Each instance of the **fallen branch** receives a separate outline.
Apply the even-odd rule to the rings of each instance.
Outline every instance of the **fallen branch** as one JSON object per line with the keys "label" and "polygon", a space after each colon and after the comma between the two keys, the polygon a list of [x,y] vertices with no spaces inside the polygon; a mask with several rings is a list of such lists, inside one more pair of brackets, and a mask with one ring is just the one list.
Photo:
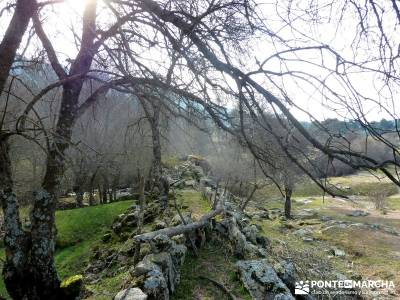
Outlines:
{"label": "fallen branch", "polygon": [[208,224],[209,220],[220,214],[224,211],[224,207],[218,207],[216,209],[201,217],[199,221],[184,225],[180,225],[172,227],[166,228],[151,232],[138,235],[137,234],[134,238],[136,241],[143,242],[151,240],[158,235],[161,234],[167,235],[168,237],[172,237],[178,235],[186,233],[205,226]]}
{"label": "fallen branch", "polygon": [[221,290],[227,295],[228,295],[231,300],[237,300],[236,296],[225,287],[224,285],[213,279],[205,276],[200,275],[198,278],[210,281],[211,282]]}

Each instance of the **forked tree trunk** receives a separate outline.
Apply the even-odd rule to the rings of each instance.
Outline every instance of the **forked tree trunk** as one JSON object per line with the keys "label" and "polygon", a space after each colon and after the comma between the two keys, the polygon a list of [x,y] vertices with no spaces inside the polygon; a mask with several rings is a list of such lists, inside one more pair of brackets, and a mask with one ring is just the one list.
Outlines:
{"label": "forked tree trunk", "polygon": [[[0,198],[4,216],[4,224],[5,234],[4,241],[6,258],[3,268],[4,281],[9,294],[14,299],[56,299],[59,295],[59,281],[54,266],[53,254],[54,244],[54,230],[52,225],[49,232],[47,225],[41,226],[42,222],[52,224],[54,214],[50,213],[41,222],[37,220],[44,217],[38,210],[34,210],[31,217],[32,225],[31,233],[24,231],[21,224],[17,200],[13,190],[13,185],[9,152],[8,137],[4,132],[1,123],[0,134]],[[32,16],[36,12],[37,6],[35,0],[18,0],[15,9],[13,16],[0,45],[0,95],[3,90],[18,48]],[[46,210],[55,210],[55,202],[48,192],[39,192],[36,196],[36,208],[40,207]],[[47,237],[42,239],[39,235]]]}
{"label": "forked tree trunk", "polygon": [[[5,237],[6,259],[3,271],[4,279],[8,292],[13,299],[27,299],[31,300],[48,299],[63,299],[60,287],[60,281],[57,274],[54,261],[56,228],[55,227],[55,215],[57,199],[57,188],[64,173],[65,163],[65,152],[69,145],[71,138],[73,126],[77,116],[78,101],[83,84],[83,78],[72,80],[63,85],[59,115],[55,131],[56,138],[51,144],[48,152],[44,178],[41,190],[36,192],[30,218],[31,226],[30,232],[23,231],[19,217],[17,202],[12,191],[11,171],[6,140],[0,136],[1,156],[0,160],[1,184],[1,199],[4,212],[6,232]],[[9,57],[8,49],[15,49],[11,64],[14,58],[22,36],[35,9],[34,1],[19,0],[13,18],[0,47],[0,87],[3,88],[4,84],[1,74],[7,66],[3,61]],[[73,76],[79,74],[86,73],[89,69],[94,55],[93,46],[96,35],[95,25],[96,9],[96,0],[87,2],[84,14],[82,45],[68,75]],[[4,41],[11,41],[15,47],[3,47]],[[52,67],[58,63],[53,60]],[[43,37],[42,43],[47,44]],[[58,71],[63,70],[60,65]],[[2,53],[5,48],[7,53]],[[61,74],[64,78],[67,74]]]}

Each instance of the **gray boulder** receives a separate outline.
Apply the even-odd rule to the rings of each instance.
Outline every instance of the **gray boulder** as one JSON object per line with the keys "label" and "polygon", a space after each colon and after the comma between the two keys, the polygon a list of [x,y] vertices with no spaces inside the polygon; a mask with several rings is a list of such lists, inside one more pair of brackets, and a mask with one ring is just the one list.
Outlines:
{"label": "gray boulder", "polygon": [[299,229],[293,232],[293,233],[299,237],[302,237],[303,238],[311,235],[313,232],[311,229],[307,228],[302,228],[300,229]]}
{"label": "gray boulder", "polygon": [[245,227],[244,227],[242,231],[244,235],[245,235],[248,240],[254,244],[258,243],[257,242],[257,236],[259,232],[258,228],[254,225],[250,225]]}
{"label": "gray boulder", "polygon": [[159,252],[167,251],[172,247],[173,243],[173,241],[167,236],[163,234],[160,234],[156,236],[150,241],[152,252],[158,253]]}
{"label": "gray boulder", "polygon": [[364,216],[368,216],[369,214],[370,213],[360,210],[356,210],[352,211],[353,212],[347,214],[347,216],[360,217]]}
{"label": "gray boulder", "polygon": [[148,297],[141,289],[137,288],[127,288],[129,289],[121,290],[114,298],[114,300],[147,300],[148,298]]}
{"label": "gray boulder", "polygon": [[135,278],[143,276],[144,280],[140,286],[145,293],[149,296],[149,299],[169,300],[169,294],[174,292],[180,281],[180,270],[184,260],[187,249],[184,245],[177,244],[165,235],[158,235],[150,242],[153,253],[146,255],[135,267],[130,270],[130,274]]}
{"label": "gray boulder", "polygon": [[331,254],[332,254],[337,257],[344,257],[345,255],[345,251],[337,248],[333,248],[330,250]]}
{"label": "gray boulder", "polygon": [[317,216],[317,212],[313,209],[303,209],[296,213],[295,216],[296,218],[303,219],[307,219],[316,218]]}
{"label": "gray boulder", "polygon": [[196,184],[196,181],[194,180],[186,180],[184,183],[185,187],[195,188]]}
{"label": "gray boulder", "polygon": [[148,276],[145,281],[143,285],[143,288],[144,292],[150,296],[150,299],[165,300],[169,300],[169,291],[168,287],[167,282],[163,274],[159,268],[155,269],[154,269],[147,274]]}
{"label": "gray boulder", "polygon": [[276,271],[277,269],[277,274],[279,277],[292,293],[294,293],[295,288],[296,276],[295,267],[293,263],[288,261],[283,261],[277,266]]}
{"label": "gray boulder", "polygon": [[256,260],[240,261],[236,263],[241,280],[253,299],[262,300],[279,299],[292,300],[296,299],[291,294],[289,289],[278,276],[272,266],[267,263],[267,260],[264,259],[260,260]]}
{"label": "gray boulder", "polygon": [[158,269],[157,265],[154,263],[148,260],[144,260],[140,262],[130,270],[130,274],[134,277],[138,277],[146,274],[153,270]]}

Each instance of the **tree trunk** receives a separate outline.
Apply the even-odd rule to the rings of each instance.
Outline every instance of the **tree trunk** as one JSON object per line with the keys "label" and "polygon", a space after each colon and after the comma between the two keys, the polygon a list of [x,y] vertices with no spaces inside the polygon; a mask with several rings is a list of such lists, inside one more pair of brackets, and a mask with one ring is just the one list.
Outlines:
{"label": "tree trunk", "polygon": [[80,190],[81,191],[77,191],[76,194],[76,203],[77,207],[83,207],[83,198],[84,192]]}
{"label": "tree trunk", "polygon": [[[13,192],[13,185],[11,173],[11,165],[9,155],[9,147],[6,135],[0,131],[0,195],[5,221],[4,225],[5,231],[4,241],[6,257],[3,269],[4,281],[8,292],[13,299],[57,299],[59,295],[59,280],[54,265],[54,214],[56,202],[55,197],[44,190],[36,194],[34,208],[31,217],[31,232],[26,232],[22,229],[16,196]],[[32,16],[37,10],[36,0],[18,0],[15,9],[13,16],[0,45],[0,94],[2,93],[18,48]],[[0,130],[4,130],[1,123]]]}
{"label": "tree trunk", "polygon": [[250,194],[247,198],[243,203],[241,206],[241,210],[244,211],[248,204],[252,199],[258,187],[257,184],[254,184],[254,186]]}
{"label": "tree trunk", "polygon": [[[30,268],[31,272],[29,280],[34,288],[33,291],[27,291],[26,299],[58,299],[62,298],[61,294],[60,283],[57,273],[54,260],[55,252],[55,239],[56,235],[55,218],[56,204],[58,196],[57,189],[64,174],[65,170],[65,153],[70,144],[72,134],[72,130],[77,117],[77,113],[79,106],[79,98],[84,81],[83,77],[63,83],[63,88],[60,107],[59,114],[55,130],[55,139],[51,142],[47,156],[46,170],[42,185],[42,189],[37,192],[35,197],[30,219],[31,223],[31,245],[29,253]],[[83,15],[83,26],[81,47],[76,58],[72,64],[68,75],[71,76],[87,72],[90,68],[93,58],[95,52],[93,48],[94,40],[96,36],[95,24],[96,16],[96,0],[86,2],[85,9]],[[48,54],[54,70],[58,62],[54,61]],[[45,40],[42,40],[47,52],[52,51],[47,47]],[[60,65],[58,71],[63,70]]]}
{"label": "tree trunk", "polygon": [[105,185],[103,185],[102,200],[102,204],[106,204],[107,203],[107,199],[108,193],[107,186]]}
{"label": "tree trunk", "polygon": [[103,202],[103,192],[100,185],[98,185],[98,195],[99,203],[102,204]]}
{"label": "tree trunk", "polygon": [[161,143],[160,139],[159,118],[159,108],[154,108],[154,110],[153,119],[151,123],[153,151],[152,173],[153,183],[154,181],[154,186],[160,187],[160,178],[162,174],[161,157]]}
{"label": "tree trunk", "polygon": [[109,189],[107,189],[108,195],[109,203],[113,202],[113,196],[112,189],[107,188]]}
{"label": "tree trunk", "polygon": [[95,201],[94,196],[94,192],[93,187],[90,187],[89,198],[89,206],[93,206]]}
{"label": "tree trunk", "polygon": [[[136,235],[140,235],[142,230],[143,224],[145,204],[145,196],[144,192],[145,188],[145,180],[143,176],[140,177],[139,186],[139,194],[140,192],[139,199],[139,215],[137,227]],[[135,250],[134,257],[134,265],[135,265],[139,262],[140,256],[140,244],[139,242]]]}
{"label": "tree trunk", "polygon": [[13,191],[13,184],[11,170],[11,163],[9,155],[9,149],[8,140],[0,138],[0,198],[4,216],[4,229],[5,233],[4,240],[5,252],[6,256],[3,271],[4,282],[10,295],[13,299],[21,299],[26,295],[26,291],[33,288],[29,281],[28,264],[28,254],[29,235],[24,232],[21,224],[18,205],[16,197]]}
{"label": "tree trunk", "polygon": [[[98,169],[97,167],[95,171],[91,176],[89,182],[89,192],[90,190],[89,199],[89,204],[90,206],[94,205],[95,201],[94,194],[94,184],[96,177]],[[101,199],[100,193],[100,189],[98,189],[99,195],[99,199]]]}
{"label": "tree trunk", "polygon": [[13,63],[18,49],[22,40],[24,34],[27,29],[30,19],[36,10],[36,1],[32,0],[18,0],[16,4],[16,8],[10,23],[6,31],[3,39],[0,45],[0,95],[4,88],[6,82],[9,75],[10,70]]}
{"label": "tree trunk", "polygon": [[292,189],[288,187],[285,187],[285,205],[284,209],[285,217],[288,219],[292,218],[291,217],[291,201]]}
{"label": "tree trunk", "polygon": [[[160,185],[160,179],[162,174],[161,155],[160,125],[160,106],[159,99],[154,97],[150,99],[146,98],[139,98],[140,101],[150,125],[152,134],[152,144],[153,158],[150,175],[151,189],[155,187],[162,188]],[[151,106],[151,109],[148,105],[148,102]]]}

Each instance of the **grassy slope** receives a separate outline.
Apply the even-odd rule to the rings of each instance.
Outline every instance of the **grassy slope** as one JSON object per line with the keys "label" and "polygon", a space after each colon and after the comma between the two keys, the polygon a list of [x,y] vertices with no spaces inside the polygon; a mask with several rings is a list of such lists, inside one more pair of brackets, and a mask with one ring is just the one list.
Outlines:
{"label": "grassy slope", "polygon": [[[359,172],[357,174],[339,177],[332,177],[327,180],[327,184],[335,185],[339,188],[348,187],[351,189],[345,189],[341,191],[344,195],[349,195],[368,196],[369,193],[377,190],[378,189],[385,190],[389,196],[398,193],[398,187],[385,177],[376,175],[376,177],[367,172]],[[295,197],[300,197],[321,196],[322,192],[318,186],[308,178],[305,178],[297,183],[293,195]],[[270,185],[257,192],[258,197],[279,198],[282,196],[274,185]]]}
{"label": "grassy slope", "polygon": [[[341,273],[348,275],[354,272],[360,274],[365,278],[385,279],[394,280],[398,284],[400,280],[400,263],[398,250],[400,246],[399,238],[381,232],[355,228],[335,229],[320,232],[317,224],[314,236],[317,240],[311,244],[305,243],[290,232],[297,228],[288,231],[279,220],[260,222],[266,236],[271,238],[275,249],[278,249],[279,245],[284,243],[286,249],[293,251],[314,251],[316,255],[320,255],[326,260],[326,250],[333,246],[343,249],[347,253],[346,258],[338,258],[334,257],[329,259],[330,263]],[[343,208],[343,200],[326,197],[323,203],[322,198],[322,192],[307,180],[297,186],[292,207],[295,212],[300,209],[311,208],[317,210],[319,214],[329,216],[337,220],[343,220],[355,223],[359,222],[371,224],[378,223],[394,227],[400,230],[400,219],[381,215],[377,212],[370,216],[358,218],[350,217],[345,214],[349,211]],[[355,175],[340,177],[330,178],[330,182],[338,185],[350,187],[347,191],[348,195],[367,196],[371,191],[384,190],[388,192],[387,204],[392,213],[400,211],[400,197],[396,186],[386,179],[378,179],[367,173],[361,172]],[[269,208],[276,208],[283,209],[284,202],[274,190],[264,190],[259,192],[256,199],[259,205]],[[354,209],[372,208],[372,204],[367,201],[368,197],[356,197],[360,200],[355,203],[345,202],[345,206]],[[304,197],[314,200],[310,203],[303,204]]]}
{"label": "grassy slope", "polygon": [[[71,210],[57,211],[56,216],[56,222],[58,231],[57,242],[56,265],[61,279],[82,272],[87,263],[91,253],[90,249],[98,243],[102,235],[111,225],[114,218],[118,215],[126,211],[128,207],[132,205],[132,201],[124,201],[104,205]],[[0,296],[6,297],[7,295],[4,285],[3,280],[0,280]],[[4,252],[2,249],[2,255],[4,258]]]}
{"label": "grassy slope", "polygon": [[200,275],[215,280],[223,285],[230,291],[240,299],[252,300],[243,286],[237,278],[235,264],[236,260],[229,253],[226,246],[221,243],[215,243],[209,242],[203,248],[198,251],[198,258],[191,253],[187,255],[181,274],[181,281],[176,291],[170,299],[175,300],[210,299],[225,299],[229,300],[230,298],[212,283],[208,279],[199,278]]}
{"label": "grassy slope", "polygon": [[[252,299],[235,276],[235,265],[236,259],[230,255],[226,246],[220,243],[214,243],[210,242],[198,251],[198,257],[194,257],[193,253],[189,252],[184,263],[181,276],[181,281],[176,291],[172,297],[173,300],[212,299],[228,299],[224,293],[212,283],[208,280],[199,278],[200,275],[213,279],[221,283],[229,290],[240,299]],[[185,211],[190,211],[195,219],[207,213],[210,209],[210,204],[203,198],[199,192],[191,190],[184,190],[177,194],[178,198],[177,202],[190,207]]]}

